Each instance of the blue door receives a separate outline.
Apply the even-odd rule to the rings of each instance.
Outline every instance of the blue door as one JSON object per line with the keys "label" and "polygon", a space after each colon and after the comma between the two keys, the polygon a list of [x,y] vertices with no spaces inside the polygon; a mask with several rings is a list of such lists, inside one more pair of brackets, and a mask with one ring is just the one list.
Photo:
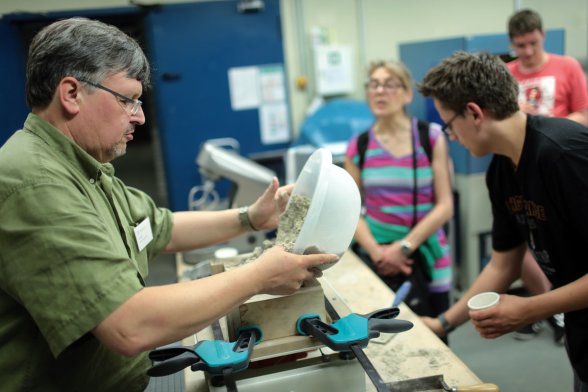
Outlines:
{"label": "blue door", "polygon": [[188,4],[164,5],[152,10],[146,19],[145,28],[153,69],[153,96],[166,179],[169,205],[172,210],[185,210],[188,206],[188,195],[191,188],[202,183],[195,161],[201,143],[209,139],[225,137],[231,137],[240,141],[240,153],[245,156],[255,153],[286,148],[286,143],[263,145],[260,135],[258,109],[232,110],[230,96],[228,74],[229,69],[236,67],[282,64],[284,59],[281,34],[279,0],[264,0],[265,8],[259,12],[241,13],[237,11],[237,1],[203,2]]}
{"label": "blue door", "polygon": [[0,117],[2,120],[2,125],[0,128],[0,145],[4,144],[7,139],[18,129],[22,128],[28,110],[26,104],[24,84],[25,84],[25,48],[22,42],[22,36],[17,23],[9,18],[0,18]]}

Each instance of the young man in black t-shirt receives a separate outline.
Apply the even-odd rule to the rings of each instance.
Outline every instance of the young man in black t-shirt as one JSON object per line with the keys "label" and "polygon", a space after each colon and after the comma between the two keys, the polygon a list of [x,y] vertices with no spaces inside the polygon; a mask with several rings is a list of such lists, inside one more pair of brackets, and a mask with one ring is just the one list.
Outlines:
{"label": "young man in black t-shirt", "polygon": [[[495,154],[488,170],[486,179],[493,211],[493,250],[490,262],[462,298],[438,319],[423,318],[426,324],[441,336],[470,318],[482,337],[495,338],[558,313],[565,313],[566,348],[574,370],[576,391],[585,390],[588,386],[588,264],[585,249],[588,239],[588,174],[588,128],[571,120],[528,115],[519,110],[517,100],[518,84],[499,58],[489,54],[458,52],[430,70],[419,87],[424,96],[431,96],[451,138],[461,143],[475,156]],[[498,305],[489,309],[468,312],[467,300],[479,292],[488,291],[505,292],[520,275],[522,259],[528,245],[539,264],[553,285],[554,290],[537,296],[525,297],[502,294]]]}

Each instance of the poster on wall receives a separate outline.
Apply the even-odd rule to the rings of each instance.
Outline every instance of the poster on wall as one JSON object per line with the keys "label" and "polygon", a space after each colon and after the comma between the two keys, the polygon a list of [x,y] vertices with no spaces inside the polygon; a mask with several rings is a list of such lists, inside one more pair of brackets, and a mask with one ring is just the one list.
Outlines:
{"label": "poster on wall", "polygon": [[230,91],[231,106],[234,111],[240,110],[253,109],[258,107],[260,102],[259,89],[259,72],[258,67],[241,67],[237,68],[232,68],[228,70],[229,85]]}
{"label": "poster on wall", "polygon": [[283,65],[279,64],[230,68],[228,72],[229,84],[232,110],[236,111],[241,110],[257,109],[259,113],[260,139],[263,144],[275,144],[287,142],[291,140],[289,116],[285,83],[285,76]]}
{"label": "poster on wall", "polygon": [[266,103],[261,106],[259,110],[261,138],[263,144],[273,144],[287,142],[290,140],[289,124],[288,117],[288,111],[285,102],[277,102],[275,103]]}
{"label": "poster on wall", "polygon": [[286,96],[284,76],[283,67],[280,65],[271,65],[259,67],[259,79],[261,94],[261,100],[263,103],[272,102],[285,102]]}
{"label": "poster on wall", "polygon": [[315,47],[315,68],[317,84],[317,93],[322,96],[328,96],[353,93],[354,89],[354,83],[352,61],[352,48],[348,45],[324,45]]}

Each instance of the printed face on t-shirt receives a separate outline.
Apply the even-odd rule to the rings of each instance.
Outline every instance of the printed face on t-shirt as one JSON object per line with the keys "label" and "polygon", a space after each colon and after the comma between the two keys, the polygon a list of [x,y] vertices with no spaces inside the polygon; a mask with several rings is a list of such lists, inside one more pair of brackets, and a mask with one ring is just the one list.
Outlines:
{"label": "printed face on t-shirt", "polygon": [[554,76],[548,75],[550,76],[542,76],[519,81],[519,94],[518,98],[519,104],[524,111],[528,113],[548,116],[552,116],[554,111],[556,90],[556,80]]}

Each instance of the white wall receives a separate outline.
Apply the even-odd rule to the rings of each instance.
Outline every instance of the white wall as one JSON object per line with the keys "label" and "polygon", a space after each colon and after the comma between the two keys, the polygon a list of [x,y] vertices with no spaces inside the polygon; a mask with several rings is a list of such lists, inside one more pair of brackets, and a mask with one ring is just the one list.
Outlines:
{"label": "white wall", "polygon": [[468,35],[507,33],[507,20],[516,8],[532,8],[541,14],[545,29],[565,29],[565,53],[578,59],[586,69],[588,65],[588,0],[529,0],[525,1],[501,0],[488,1],[482,0],[445,0],[441,1],[423,0],[402,1],[398,0],[290,0],[282,0],[285,43],[291,90],[291,99],[294,129],[298,129],[313,96],[313,92],[297,90],[294,82],[297,77],[306,76],[311,79],[308,87],[312,89],[313,83],[309,60],[311,49],[310,35],[313,28],[320,27],[326,28],[332,43],[352,45],[356,50],[356,93],[352,95],[357,98],[363,98],[363,84],[367,63],[379,59],[399,59],[398,44],[410,42]]}
{"label": "white wall", "polygon": [[[356,92],[352,95],[356,98],[362,98],[366,64],[376,59],[398,59],[398,44],[409,42],[467,35],[505,33],[508,18],[517,7],[534,9],[542,15],[545,29],[564,28],[566,35],[565,53],[578,59],[584,67],[588,69],[588,0],[445,0],[441,1],[427,0],[281,0],[285,55],[289,78],[290,100],[294,132],[297,132],[314,95],[313,91],[314,81],[312,65],[311,32],[313,28],[322,27],[328,31],[331,43],[349,44],[354,48],[354,66],[356,78]],[[106,8],[130,5],[128,0],[1,0],[0,5],[0,14],[18,11],[29,12],[39,12],[88,8]],[[191,0],[136,0],[137,4],[154,4],[191,2]],[[310,81],[306,90],[297,89],[295,80],[302,76]]]}

